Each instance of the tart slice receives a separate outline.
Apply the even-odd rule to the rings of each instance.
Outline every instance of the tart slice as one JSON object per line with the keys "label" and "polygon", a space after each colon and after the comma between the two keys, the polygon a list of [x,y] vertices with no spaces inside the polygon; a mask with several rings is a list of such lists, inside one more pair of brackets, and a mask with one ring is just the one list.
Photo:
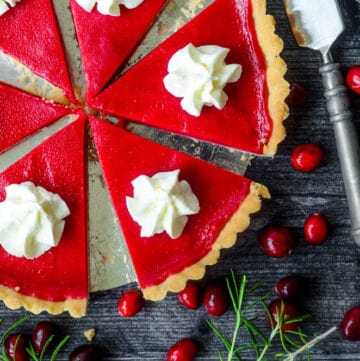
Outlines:
{"label": "tart slice", "polygon": [[66,115],[73,113],[73,110],[64,106],[48,101],[42,99],[24,92],[6,84],[0,82],[0,153],[24,138],[45,126],[50,124]]}
{"label": "tart slice", "polygon": [[[168,291],[178,292],[184,288],[188,279],[199,279],[203,277],[207,265],[215,264],[219,257],[221,249],[234,246],[238,233],[245,230],[249,224],[249,215],[259,210],[261,205],[260,197],[270,197],[266,188],[245,178],[193,157],[142,138],[96,118],[92,118],[90,122],[95,144],[108,188],[128,247],[141,289],[146,299],[157,300],[163,299]],[[175,211],[168,204],[157,212],[157,205],[149,203],[149,198],[145,199],[142,204],[131,198],[136,195],[132,185],[143,181],[150,185],[149,177],[158,178],[160,184],[164,184],[162,179],[165,173],[170,173],[173,180],[174,171],[179,172],[180,188],[186,190],[185,195],[178,194],[172,199],[177,205],[176,209],[189,210],[187,222],[180,216],[180,233],[176,223],[173,228],[167,220],[174,218]],[[141,207],[137,215],[144,215],[149,224],[142,226],[132,218],[137,207]],[[158,216],[165,219],[164,231],[158,228],[152,236],[148,232],[158,222]],[[192,207],[178,204],[183,196]],[[193,195],[188,194],[190,187]]]}
{"label": "tart slice", "polygon": [[[172,132],[257,154],[275,154],[279,142],[284,138],[285,132],[282,123],[289,112],[284,100],[288,93],[288,84],[283,77],[287,66],[279,56],[283,46],[282,40],[274,32],[274,18],[266,14],[266,0],[216,0],[212,4],[146,57],[132,68],[90,103],[91,106],[106,112]],[[214,106],[204,106],[199,116],[192,115],[183,109],[178,96],[184,89],[179,89],[182,85],[191,101],[197,101],[199,97],[205,97],[205,103],[218,97],[215,102],[220,109]],[[227,51],[225,62],[231,64],[238,64],[238,70],[234,79],[221,90],[215,88],[229,75],[225,74],[217,74],[217,64],[211,61],[222,62]],[[176,97],[165,88],[164,81],[169,68],[179,67],[180,82],[175,86]],[[186,51],[190,57],[179,57],[177,63],[169,63],[174,55],[183,49],[182,56]],[[208,45],[218,51],[217,57],[207,54]],[[209,69],[215,69],[215,74],[209,74]],[[185,77],[191,81],[184,85]],[[202,60],[210,62],[204,65]],[[241,68],[241,77],[237,80]]]}
{"label": "tart slice", "polygon": [[52,1],[44,0],[22,0],[18,2],[0,17],[0,28],[3,29],[0,39],[0,50],[14,58],[28,68],[37,75],[45,79],[53,85],[61,89],[69,101],[76,102],[67,68],[65,57],[54,11]]}
{"label": "tart slice", "polygon": [[[108,15],[101,13],[96,6],[89,12],[79,5],[77,0],[70,0],[71,9],[75,26],[85,73],[86,87],[86,96],[88,100],[98,94],[123,63],[142,38],[150,25],[167,0],[146,0],[138,6],[132,9],[121,6],[120,15],[116,16]],[[118,8],[121,5],[113,5]]]}
{"label": "tart slice", "polygon": [[[49,192],[59,195],[66,203],[71,213],[65,219],[65,226],[59,244],[36,258],[30,258],[14,256],[7,252],[3,246],[3,239],[0,240],[0,298],[10,309],[16,309],[22,306],[33,313],[38,313],[45,310],[52,314],[57,314],[67,311],[74,317],[84,316],[86,312],[88,293],[87,238],[87,227],[86,192],[84,153],[85,117],[81,115],[79,119],[70,124],[42,143],[21,159],[0,174],[0,201],[5,201],[5,187],[26,182],[31,182],[38,187],[43,187]],[[20,221],[19,226],[25,223]]]}

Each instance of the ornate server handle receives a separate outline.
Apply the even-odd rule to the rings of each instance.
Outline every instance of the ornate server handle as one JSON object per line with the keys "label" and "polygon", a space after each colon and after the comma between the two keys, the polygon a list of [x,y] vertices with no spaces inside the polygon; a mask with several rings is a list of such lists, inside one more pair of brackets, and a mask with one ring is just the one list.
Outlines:
{"label": "ornate server handle", "polygon": [[325,90],[325,96],[327,100],[327,107],[334,130],[338,154],[348,202],[352,228],[352,233],[357,245],[360,246],[360,153],[359,142],[356,130],[352,120],[352,113],[350,109],[349,100],[347,90],[341,73],[339,64],[330,62],[322,66],[320,70],[322,77]]}

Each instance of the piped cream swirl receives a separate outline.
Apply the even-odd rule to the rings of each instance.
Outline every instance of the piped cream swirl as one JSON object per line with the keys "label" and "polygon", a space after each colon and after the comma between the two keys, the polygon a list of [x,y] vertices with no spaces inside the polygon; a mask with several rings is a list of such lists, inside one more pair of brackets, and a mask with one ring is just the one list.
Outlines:
{"label": "piped cream swirl", "polygon": [[190,114],[194,116],[199,116],[204,105],[209,106],[214,106],[221,110],[226,104],[228,97],[223,89],[229,83],[237,82],[241,76],[242,68],[240,64],[226,64],[225,59],[229,52],[229,49],[215,45],[209,45],[196,47],[190,43],[186,46],[175,53],[170,60],[168,64],[168,73],[164,79],[164,86],[170,93],[176,97],[182,98],[181,103],[182,108]]}
{"label": "piped cream swirl", "polygon": [[16,4],[17,3],[21,1],[19,0],[0,0],[0,16],[4,14],[5,13],[10,10],[10,7],[14,7]]}
{"label": "piped cream swirl", "polygon": [[166,231],[170,237],[174,239],[180,236],[188,220],[187,215],[197,214],[200,209],[198,199],[192,191],[190,184],[184,180],[178,181],[180,170],[165,172],[160,172],[150,177],[142,175],[132,181],[133,189],[133,198],[126,196],[126,202],[128,210],[133,219],[141,226],[141,237],[150,237],[158,233]]}
{"label": "piped cream swirl", "polygon": [[31,182],[24,182],[19,184],[13,184],[5,187],[6,193],[6,199],[0,203],[0,245],[9,253],[17,257],[35,258],[41,255],[53,247],[57,246],[61,238],[64,229],[65,221],[62,219],[70,214],[69,209],[64,201],[59,195],[52,193],[41,187],[37,187]]}

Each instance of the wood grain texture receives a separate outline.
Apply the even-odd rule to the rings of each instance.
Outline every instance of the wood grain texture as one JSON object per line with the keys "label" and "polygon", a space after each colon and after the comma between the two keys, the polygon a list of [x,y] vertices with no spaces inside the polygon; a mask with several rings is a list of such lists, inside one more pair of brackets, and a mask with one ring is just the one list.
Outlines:
{"label": "wood grain texture", "polygon": [[[294,41],[280,0],[268,0],[269,13],[275,16],[277,23],[277,32],[284,38],[285,48],[282,54],[289,67],[287,81],[300,81],[309,89],[308,103],[302,109],[292,109],[290,117],[285,123],[288,135],[285,141],[280,145],[278,153],[273,159],[255,159],[247,171],[247,176],[268,186],[272,195],[272,200],[264,202],[263,211],[255,216],[248,231],[239,237],[238,245],[230,250],[223,251],[219,264],[209,268],[204,283],[210,280],[227,276],[231,267],[238,275],[246,274],[251,282],[263,280],[265,289],[271,291],[271,298],[275,298],[273,287],[278,278],[295,273],[301,274],[309,280],[310,291],[304,302],[304,309],[314,315],[312,319],[306,322],[305,329],[308,334],[318,334],[339,323],[346,310],[360,303],[360,249],[356,247],[350,233],[350,225],[344,191],[331,126],[327,118],[326,107],[318,71],[320,56],[312,51],[298,48]],[[30,332],[32,326],[39,320],[50,319],[60,326],[62,334],[70,334],[71,338],[57,360],[66,360],[72,348],[86,342],[83,332],[91,327],[96,329],[95,343],[103,349],[106,360],[136,361],[141,360],[156,361],[165,360],[167,350],[172,344],[185,337],[193,337],[199,342],[199,353],[196,360],[217,361],[217,350],[223,347],[206,325],[205,320],[210,318],[203,308],[193,311],[181,306],[176,295],[170,295],[164,301],[156,303],[146,303],[144,310],[132,319],[121,318],[117,312],[117,303],[121,292],[136,285],[130,285],[114,290],[92,294],[87,318],[75,320],[66,315],[51,317],[47,315],[33,316],[21,329],[25,332]],[[337,43],[333,53],[335,59],[343,65],[344,73],[349,66],[360,62],[360,5],[351,0],[340,0],[345,16],[346,30]],[[290,226],[297,239],[296,247],[292,255],[284,259],[272,259],[265,255],[256,244],[257,232],[270,221]],[[312,360],[330,361],[360,360],[360,344],[343,341],[339,332],[335,333],[315,347],[312,353]],[[291,168],[290,157],[292,149],[297,145],[306,142],[316,142],[326,151],[326,161],[321,168],[309,174],[300,173]],[[307,215],[314,212],[322,212],[328,219],[331,226],[331,233],[327,242],[319,247],[307,245],[302,234],[302,225]],[[236,154],[208,145],[200,145],[193,153],[198,156],[238,172],[242,171],[236,163]],[[213,320],[216,325],[230,334],[233,328],[234,317],[230,311],[222,317]],[[1,304],[0,317],[4,317],[4,327],[23,315],[23,311],[9,311]],[[351,93],[351,100],[358,128],[360,116],[360,96]],[[266,330],[261,311],[257,309],[254,313]],[[250,353],[247,360],[254,360]],[[190,145],[187,150],[192,151]]]}

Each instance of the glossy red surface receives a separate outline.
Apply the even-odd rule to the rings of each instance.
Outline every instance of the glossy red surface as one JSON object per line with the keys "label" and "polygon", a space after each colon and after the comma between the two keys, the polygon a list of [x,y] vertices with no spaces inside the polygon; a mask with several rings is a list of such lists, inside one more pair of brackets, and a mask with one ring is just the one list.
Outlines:
{"label": "glossy red surface", "polygon": [[65,94],[69,100],[76,103],[67,67],[57,23],[51,0],[22,0],[14,7],[0,17],[0,29],[3,29],[0,38],[0,49],[7,54],[18,60],[21,63],[29,68],[37,75],[47,80],[54,85],[64,90]]}
{"label": "glossy red surface", "polygon": [[29,94],[5,84],[0,83],[0,152],[1,152],[44,126],[48,125],[64,116],[73,112],[70,108],[65,107]]}
{"label": "glossy red surface", "polygon": [[[251,181],[247,179],[193,157],[142,138],[98,119],[92,118],[90,122],[100,161],[116,212],[120,222],[137,275],[139,283],[142,288],[158,284],[164,281],[168,276],[180,272],[186,267],[195,263],[208,254],[220,232],[249,192]],[[180,169],[180,178],[188,181],[199,200],[201,210],[198,214],[189,216],[187,224],[181,236],[176,239],[171,239],[165,232],[150,237],[140,238],[140,227],[131,217],[126,207],[125,196],[133,196],[132,180],[143,174],[151,176],[160,171],[169,171]]]}
{"label": "glossy red surface", "polygon": [[87,256],[87,220],[85,171],[84,158],[84,119],[81,115],[81,118],[58,132],[0,174],[0,200],[5,199],[5,185],[27,181],[32,181],[37,185],[60,195],[65,200],[72,214],[66,218],[64,233],[58,246],[51,249],[41,256],[32,260],[11,256],[0,246],[0,284],[12,288],[22,294],[36,297],[44,300],[55,301],[63,301],[69,299],[81,299],[86,298],[88,289]]}
{"label": "glossy red surface", "polygon": [[115,16],[104,15],[98,12],[95,7],[91,13],[88,12],[78,5],[75,0],[70,0],[71,9],[73,17],[85,72],[87,92],[86,95],[88,99],[93,97],[98,94],[126,59],[140,41],[157,14],[166,2],[166,0],[152,0],[143,2],[141,5],[134,9],[127,9],[121,5],[121,16]]}
{"label": "glossy red surface", "polygon": [[[250,0],[216,0],[216,1],[121,77],[110,87],[90,102],[90,106],[130,119],[173,132],[255,153],[263,153],[263,141],[270,138],[272,130],[272,122],[268,113],[267,97],[268,93],[265,76],[265,60],[254,29]],[[230,52],[226,59],[226,63],[237,63],[242,65],[243,71],[239,81],[228,85],[225,90],[230,99],[221,111],[213,107],[204,107],[200,117],[194,117],[182,110],[179,99],[170,94],[163,85],[163,79],[166,75],[168,63],[173,54],[191,42],[196,46],[207,45],[217,45],[228,48]]]}

